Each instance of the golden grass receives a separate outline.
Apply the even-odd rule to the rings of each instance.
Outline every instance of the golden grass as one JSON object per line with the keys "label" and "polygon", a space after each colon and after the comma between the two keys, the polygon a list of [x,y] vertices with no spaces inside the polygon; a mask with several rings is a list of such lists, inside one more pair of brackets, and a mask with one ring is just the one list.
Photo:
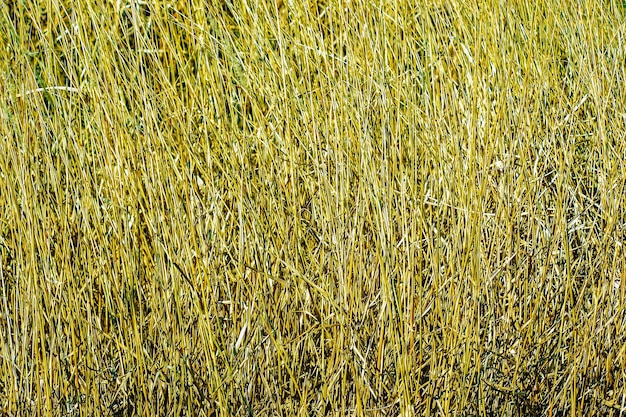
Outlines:
{"label": "golden grass", "polygon": [[624,8],[618,1],[459,1],[355,0],[347,1],[5,0],[0,7],[0,415],[246,415],[401,415],[534,416],[619,415],[626,411],[625,260],[626,61]]}

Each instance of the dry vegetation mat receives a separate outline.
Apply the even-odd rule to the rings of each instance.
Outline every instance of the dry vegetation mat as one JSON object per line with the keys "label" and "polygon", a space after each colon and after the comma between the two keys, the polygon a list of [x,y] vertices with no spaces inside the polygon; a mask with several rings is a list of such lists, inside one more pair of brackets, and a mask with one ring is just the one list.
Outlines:
{"label": "dry vegetation mat", "polygon": [[625,227],[626,147],[626,7],[613,0],[412,1],[404,0],[0,0],[0,415],[77,416],[165,415],[170,416],[331,416],[368,415],[549,416],[620,415],[626,411]]}

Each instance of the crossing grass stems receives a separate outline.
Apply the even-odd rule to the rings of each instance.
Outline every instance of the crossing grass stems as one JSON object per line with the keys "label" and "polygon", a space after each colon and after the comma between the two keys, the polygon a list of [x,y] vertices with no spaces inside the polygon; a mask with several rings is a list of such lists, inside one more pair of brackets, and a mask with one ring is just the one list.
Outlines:
{"label": "crossing grass stems", "polygon": [[441,1],[371,0],[249,2],[242,0],[8,1],[0,7],[0,199],[0,415],[298,415],[477,415],[529,416],[619,415],[626,410],[624,375],[626,356],[624,309],[625,141],[626,126],[624,8],[618,1]]}

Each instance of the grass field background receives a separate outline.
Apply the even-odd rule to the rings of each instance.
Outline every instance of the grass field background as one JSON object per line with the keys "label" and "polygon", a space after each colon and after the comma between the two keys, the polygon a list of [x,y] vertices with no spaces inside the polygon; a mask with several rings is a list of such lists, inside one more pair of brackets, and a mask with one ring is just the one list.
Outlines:
{"label": "grass field background", "polygon": [[335,416],[361,415],[556,416],[619,415],[626,411],[625,218],[626,154],[626,9],[616,1],[540,1],[274,0],[145,0],[1,0],[0,11],[0,415]]}

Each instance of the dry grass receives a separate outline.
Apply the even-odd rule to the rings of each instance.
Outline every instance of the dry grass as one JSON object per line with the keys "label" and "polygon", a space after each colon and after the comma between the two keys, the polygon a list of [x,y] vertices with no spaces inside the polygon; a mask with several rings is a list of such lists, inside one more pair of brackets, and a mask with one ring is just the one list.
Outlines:
{"label": "dry grass", "polygon": [[304,1],[180,0],[3,0],[0,11],[0,415],[188,415],[297,416],[395,415],[534,416],[619,415],[626,410],[625,228],[626,144],[626,31],[623,5],[614,1],[446,1],[417,3],[405,0]]}

